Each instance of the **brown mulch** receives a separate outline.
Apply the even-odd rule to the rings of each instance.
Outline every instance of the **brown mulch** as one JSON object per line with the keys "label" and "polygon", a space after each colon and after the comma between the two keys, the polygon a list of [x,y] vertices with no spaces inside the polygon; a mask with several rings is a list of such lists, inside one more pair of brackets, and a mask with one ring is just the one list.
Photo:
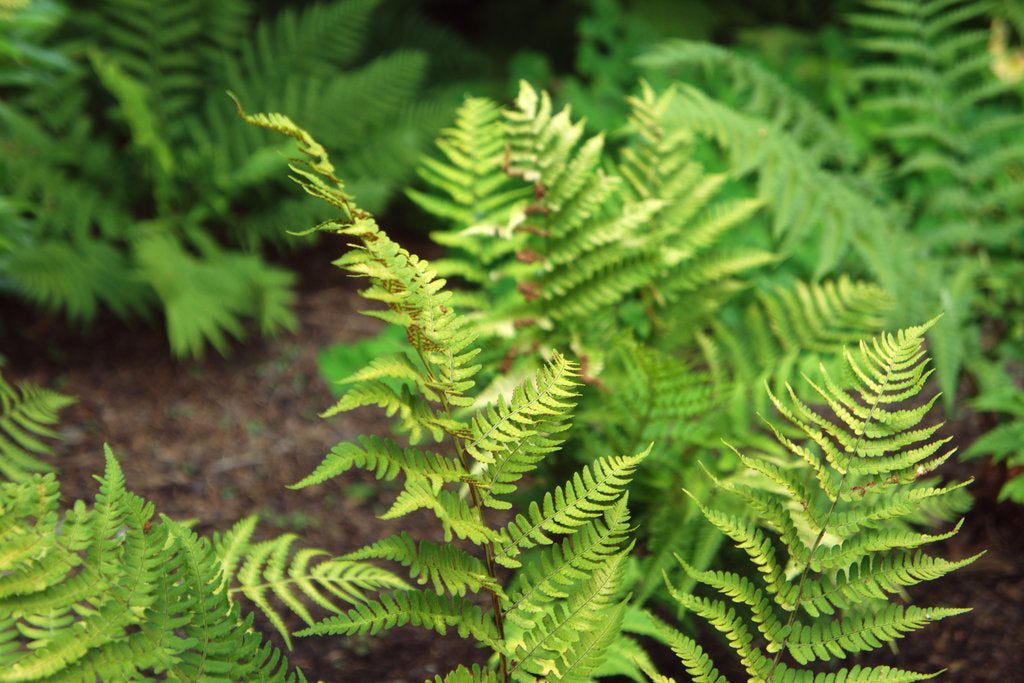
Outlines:
{"label": "brown mulch", "polygon": [[[262,531],[269,536],[288,531],[301,535],[304,544],[343,554],[404,526],[377,520],[395,489],[376,484],[370,474],[354,471],[330,482],[294,492],[283,487],[310,473],[334,444],[368,432],[384,433],[383,416],[372,408],[321,420],[317,414],[334,402],[316,367],[316,353],[334,343],[358,339],[380,329],[376,321],[356,313],[366,305],[356,294],[357,284],[328,263],[338,250],[328,245],[288,261],[302,275],[297,308],[302,327],[296,334],[237,346],[228,358],[212,356],[200,361],[172,361],[163,332],[155,327],[131,329],[106,316],[87,335],[6,302],[0,350],[8,361],[3,373],[8,382],[34,381],[81,398],[63,413],[58,459],[63,490],[68,499],[93,498],[97,487],[93,475],[103,472],[103,443],[109,444],[122,463],[129,489],[153,501],[158,511],[178,519],[198,519],[198,532],[225,531],[245,515],[260,513]],[[943,681],[1024,681],[1024,506],[994,502],[1002,470],[971,464],[954,465],[959,476],[981,475],[973,490],[978,500],[959,535],[941,546],[947,557],[963,557],[987,548],[987,553],[971,566],[910,591],[914,600],[930,605],[971,606],[974,612],[934,624],[901,642],[899,655],[882,654],[876,662],[924,671],[949,670]],[[462,663],[483,662],[484,653],[453,635],[444,638],[421,629],[403,628],[379,637],[300,638],[291,656],[311,680],[422,681]],[[430,519],[412,520],[421,536],[436,534]],[[667,672],[684,681],[685,672]],[[967,432],[977,428],[964,421]]]}

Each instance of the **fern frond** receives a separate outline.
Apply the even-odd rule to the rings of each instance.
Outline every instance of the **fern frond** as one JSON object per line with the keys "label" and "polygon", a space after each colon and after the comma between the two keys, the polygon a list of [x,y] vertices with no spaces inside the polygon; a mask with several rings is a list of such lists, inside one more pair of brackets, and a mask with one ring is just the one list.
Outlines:
{"label": "fern frond", "polygon": [[561,680],[563,676],[570,680],[578,680],[570,674],[574,669],[600,663],[589,659],[586,651],[596,641],[614,637],[614,631],[609,635],[604,619],[621,619],[621,604],[613,601],[619,586],[625,552],[618,554],[611,562],[605,562],[563,602],[556,603],[553,609],[546,612],[519,635],[507,634],[503,646],[510,658],[516,661],[510,672],[513,676],[519,671]]}
{"label": "fern frond", "polygon": [[443,677],[439,674],[435,676],[432,683],[499,683],[498,673],[484,668],[475,663],[471,669],[461,665]]}
{"label": "fern frond", "polygon": [[504,590],[488,573],[484,562],[461,549],[424,540],[417,542],[404,531],[348,554],[342,559],[357,560],[376,558],[396,561],[409,568],[410,576],[421,584],[431,583],[438,594],[446,592],[459,596],[465,595],[467,591],[478,592],[485,589],[505,598]]}
{"label": "fern frond", "polygon": [[468,98],[457,110],[453,127],[442,130],[436,144],[448,162],[424,156],[417,172],[430,187],[444,193],[447,197],[407,189],[409,197],[429,213],[453,221],[452,229],[432,233],[431,237],[440,244],[460,251],[434,263],[442,275],[459,275],[472,282],[485,282],[487,267],[516,250],[523,239],[486,239],[495,235],[509,236],[519,213],[523,210],[533,193],[529,187],[515,181],[503,171],[505,141],[500,109],[495,103],[483,98]]}
{"label": "fern frond", "polygon": [[506,611],[508,618],[526,628],[530,627],[547,606],[554,602],[569,597],[575,584],[586,577],[619,551],[629,532],[628,526],[629,516],[625,495],[599,520],[595,519],[561,542],[544,547],[533,560],[526,563],[518,575],[517,589],[510,597]]}
{"label": "fern frond", "polygon": [[507,509],[512,505],[498,498],[516,490],[516,484],[524,475],[533,470],[544,456],[556,450],[561,442],[558,433],[568,428],[566,417],[575,404],[575,379],[578,375],[578,365],[560,354],[556,354],[533,381],[527,380],[513,391],[511,406],[500,396],[496,405],[487,407],[472,418],[470,434],[465,443],[465,451],[479,462],[486,464],[480,485],[484,488],[481,503],[492,508]]}
{"label": "fern frond", "polygon": [[832,272],[845,254],[854,248],[865,250],[881,242],[873,233],[892,222],[887,212],[842,175],[823,168],[818,159],[789,134],[778,126],[755,115],[738,111],[714,99],[693,86],[680,85],[675,90],[672,105],[668,110],[667,123],[714,141],[727,153],[734,175],[741,176],[756,172],[757,197],[774,210],[773,234],[782,240],[782,251],[789,252],[813,234],[821,235],[814,278],[820,278]]}
{"label": "fern frond", "polygon": [[[238,523],[221,539],[215,536],[213,546],[219,561],[222,587],[233,577],[227,593],[230,597],[244,596],[263,612],[281,635],[290,650],[292,644],[289,630],[280,612],[269,603],[268,596],[269,591],[309,626],[316,622],[302,598],[332,612],[341,612],[338,601],[351,604],[365,601],[364,592],[406,588],[406,583],[393,574],[368,564],[332,557],[324,550],[303,548],[293,553],[292,546],[298,538],[292,534],[284,534],[272,540],[254,544],[249,541],[256,519],[251,517]],[[235,569],[242,558],[245,562],[240,569]]]}
{"label": "fern frond", "polygon": [[200,356],[208,343],[223,354],[227,351],[228,337],[242,338],[244,334],[241,320],[243,316],[257,316],[264,331],[272,334],[285,329],[295,329],[298,320],[290,308],[293,296],[290,290],[295,278],[291,273],[267,265],[259,256],[222,251],[214,247],[202,260],[190,254],[179,241],[165,234],[157,233],[140,240],[135,246],[134,254],[140,278],[152,285],[163,303],[167,319],[168,337],[172,351],[177,355]]}
{"label": "fern frond", "polygon": [[837,280],[809,284],[797,281],[790,287],[776,285],[771,291],[758,289],[756,302],[747,306],[740,326],[717,321],[712,324],[713,334],[698,336],[704,354],[718,380],[720,390],[726,394],[734,426],[742,431],[751,419],[751,407],[761,414],[769,410],[767,395],[756,396],[752,402],[745,387],[768,383],[775,393],[785,393],[787,383],[797,384],[801,370],[806,374],[819,362],[833,363],[844,347],[880,330],[883,322],[882,314],[893,307],[892,298],[878,286],[868,282],[855,282],[844,276]]}
{"label": "fern frond", "polygon": [[[879,647],[933,621],[967,611],[956,608],[907,607],[885,603],[886,596],[908,585],[935,578],[975,560],[976,556],[955,562],[934,559],[914,548],[955,534],[960,525],[945,533],[927,534],[911,527],[918,501],[951,496],[961,489],[960,483],[938,488],[917,481],[950,455],[934,455],[946,441],[934,438],[935,427],[919,427],[935,398],[918,407],[903,407],[921,394],[928,375],[921,339],[934,321],[862,342],[857,351],[845,350],[848,383],[837,381],[823,365],[821,382],[809,382],[826,407],[812,408],[790,387],[787,403],[768,392],[778,412],[806,437],[803,443],[784,435],[783,430],[768,422],[791,459],[738,455],[742,463],[767,483],[755,485],[756,479],[716,479],[717,487],[740,497],[758,517],[758,522],[697,503],[706,517],[745,551],[758,572],[753,578],[729,572],[698,571],[680,559],[687,574],[726,598],[708,599],[668,586],[680,605],[701,615],[727,637],[750,676],[771,680],[819,680],[810,670],[791,669],[779,660],[784,651],[799,663],[844,658],[849,654]],[[859,669],[841,669],[836,678],[870,675]],[[896,672],[898,680],[917,680],[925,675]],[[701,662],[684,648],[693,665]]]}
{"label": "fern frond", "polygon": [[553,542],[548,534],[571,533],[592,519],[599,516],[618,498],[624,494],[624,489],[630,477],[649,452],[649,448],[634,456],[602,457],[573,476],[571,481],[545,494],[541,506],[532,501],[526,514],[520,514],[501,531],[499,545],[496,551],[495,560],[504,566],[515,567],[521,563],[516,558],[524,550],[541,545],[549,545]]}
{"label": "fern frond", "polygon": [[54,439],[59,435],[49,426],[57,422],[60,410],[76,401],[76,399],[33,384],[24,383],[13,386],[9,384],[0,375],[0,478],[16,482],[27,481],[32,473],[52,471],[53,467],[41,460],[40,456],[50,455],[53,451],[42,439]]}
{"label": "fern frond", "polygon": [[855,155],[849,139],[826,117],[814,103],[788,85],[777,75],[752,58],[714,44],[680,39],[672,39],[661,43],[635,60],[640,66],[665,70],[675,73],[684,67],[699,67],[703,68],[702,79],[711,80],[723,72],[727,75],[734,92],[747,100],[737,107],[771,122],[772,126],[786,131],[814,158],[823,161],[834,159],[844,164],[852,163]]}
{"label": "fern frond", "polygon": [[166,517],[153,520],[153,505],[125,490],[123,473],[108,447],[106,471],[93,509],[78,501],[67,511],[60,511],[57,483],[51,474],[24,483],[0,483],[0,641],[7,644],[0,652],[0,680],[137,680],[159,675],[179,679],[304,681],[301,672],[290,672],[286,658],[251,630],[252,617],[243,618],[237,605],[230,604],[226,592],[217,589],[220,566],[210,544]]}
{"label": "fern frond", "polygon": [[498,645],[493,622],[484,618],[480,608],[463,598],[447,598],[429,591],[408,590],[383,593],[379,600],[371,600],[356,605],[344,614],[328,618],[294,634],[298,636],[321,635],[376,634],[385,629],[410,624],[434,630],[445,636],[449,628],[454,627],[461,637],[470,637],[492,646]]}

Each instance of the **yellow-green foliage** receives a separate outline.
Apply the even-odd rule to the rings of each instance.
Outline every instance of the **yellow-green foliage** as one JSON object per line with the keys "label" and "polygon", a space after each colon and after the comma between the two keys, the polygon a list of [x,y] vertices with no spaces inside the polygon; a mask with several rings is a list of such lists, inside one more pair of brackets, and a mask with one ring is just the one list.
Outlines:
{"label": "yellow-green foliage", "polygon": [[[604,658],[604,650],[617,635],[625,603],[619,593],[625,556],[626,487],[645,454],[599,457],[504,524],[488,522],[487,508],[505,510],[528,474],[557,451],[575,403],[578,365],[554,350],[541,370],[514,389],[510,398],[476,406],[475,377],[481,371],[473,326],[453,308],[452,297],[427,263],[394,243],[345,191],[322,147],[284,115],[242,115],[248,121],[295,137],[303,156],[292,161],[294,176],[307,192],[332,204],[342,216],[317,228],[350,238],[353,247],[335,263],[369,283],[360,294],[385,306],[368,313],[405,328],[409,350],[376,360],[347,379],[352,386],[329,413],[374,403],[397,417],[410,434],[408,446],[389,439],[364,438],[359,445],[343,443],[331,451],[315,472],[295,486],[310,486],[359,465],[388,480],[403,474],[402,489],[382,518],[396,518],[423,508],[434,514],[442,527],[445,546],[399,534],[356,551],[348,557],[392,559],[410,568],[411,577],[434,588],[393,590],[302,630],[297,635],[375,634],[384,629],[409,624],[479,640],[496,654],[490,669],[478,673],[480,680],[534,680],[534,675],[563,680],[585,680]],[[516,585],[505,585],[497,566],[522,567],[527,553],[533,560]],[[416,447],[425,435],[442,445],[440,453]],[[477,547],[480,557],[450,543],[457,539]],[[483,592],[489,607],[483,611],[471,597]],[[400,393],[381,379],[405,380]],[[454,681],[467,673],[456,669],[449,678]]]}
{"label": "yellow-green foliage", "polygon": [[150,680],[155,674],[178,680],[305,680],[300,673],[291,672],[280,652],[251,630],[252,615],[244,619],[225,591],[216,589],[220,566],[211,544],[167,517],[154,518],[153,505],[126,491],[120,467],[108,448],[106,469],[94,507],[80,501],[62,510],[55,475],[35,475],[29,482],[0,484],[0,643],[0,681],[72,680]]}
{"label": "yellow-green foliage", "polygon": [[32,473],[54,471],[53,467],[42,460],[40,456],[49,455],[52,451],[42,439],[55,437],[56,433],[48,426],[57,422],[57,415],[62,408],[73,403],[75,399],[32,384],[22,384],[12,387],[0,376],[0,480],[27,481]]}
{"label": "yellow-green foliage", "polygon": [[[954,561],[928,556],[919,547],[952,536],[959,527],[931,536],[913,527],[925,520],[921,512],[964,508],[963,482],[938,486],[927,476],[954,453],[941,450],[948,440],[933,437],[940,424],[922,424],[935,399],[915,404],[930,374],[922,347],[923,334],[933,322],[877,337],[844,354],[853,387],[823,370],[819,381],[810,383],[825,408],[813,408],[790,387],[785,398],[768,393],[779,414],[803,435],[803,440],[790,439],[769,419],[768,423],[789,457],[739,452],[740,461],[755,476],[743,481],[720,481],[715,483],[741,500],[757,521],[699,503],[704,516],[745,552],[758,571],[744,575],[731,571],[699,571],[680,559],[690,576],[722,597],[703,597],[669,586],[673,596],[684,607],[697,613],[727,637],[752,681],[918,680],[932,676],[884,668],[844,667],[823,680],[815,670],[799,668],[811,662],[841,660],[852,654],[880,647],[935,620],[963,613],[966,609],[907,606],[887,600],[902,587],[933,579],[972,562],[977,556]],[[719,681],[719,675],[697,642],[663,624],[660,631],[696,681]]]}

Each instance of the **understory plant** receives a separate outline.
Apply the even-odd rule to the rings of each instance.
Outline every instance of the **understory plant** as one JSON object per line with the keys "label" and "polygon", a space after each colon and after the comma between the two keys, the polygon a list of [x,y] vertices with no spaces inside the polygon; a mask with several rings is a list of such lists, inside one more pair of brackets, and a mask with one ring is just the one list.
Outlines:
{"label": "understory plant", "polygon": [[[268,261],[265,248],[282,245],[282,231],[300,228],[325,217],[316,202],[287,194],[279,149],[253,129],[239,126],[224,89],[234,89],[255,106],[286,109],[305,116],[323,140],[345,154],[345,172],[370,205],[381,209],[413,166],[418,150],[447,115],[443,97],[425,92],[428,58],[420,49],[393,49],[383,54],[368,42],[378,0],[348,0],[283,9],[269,17],[252,1],[149,3],[113,1],[80,6],[49,2],[12,9],[16,47],[32,57],[3,68],[0,132],[0,292],[87,326],[105,308],[123,319],[163,317],[172,354],[197,357],[210,348],[226,353],[230,340],[294,330],[294,274]],[[357,98],[363,103],[345,118],[334,117],[332,112]]]}
{"label": "understory plant", "polygon": [[[403,531],[342,554],[305,548],[293,534],[255,542],[255,518],[246,518],[224,537],[202,540],[126,492],[112,453],[96,505],[59,506],[54,475],[35,474],[37,447],[15,459],[0,441],[0,465],[9,461],[0,547],[0,611],[0,666],[27,680],[66,670],[84,678],[152,676],[288,679],[293,674],[282,657],[252,632],[242,606],[255,604],[290,648],[294,638],[374,634],[406,624],[471,639],[486,648],[486,664],[458,665],[434,681],[585,680],[620,674],[636,681],[727,680],[692,626],[700,618],[721,634],[749,681],[914,681],[935,675],[856,663],[855,657],[965,609],[905,605],[906,588],[973,562],[932,557],[921,546],[951,537],[969,500],[964,483],[943,481],[935,470],[953,454],[932,416],[925,334],[948,409],[962,368],[995,376],[1018,360],[1019,315],[1007,319],[986,353],[974,332],[978,317],[1019,296],[1011,264],[1019,253],[1019,89],[1008,53],[1006,25],[977,23],[1002,16],[1018,30],[1024,23],[1007,3],[940,2],[868,2],[850,21],[864,31],[855,48],[880,60],[854,68],[837,92],[864,100],[834,117],[756,60],[704,42],[665,42],[636,63],[661,74],[625,98],[626,126],[592,134],[573,110],[523,82],[512,106],[468,96],[418,167],[420,183],[407,194],[439,226],[431,237],[449,251],[431,264],[397,244],[347,190],[373,188],[373,180],[346,186],[318,140],[281,114],[241,116],[251,124],[286,134],[300,145],[292,176],[320,207],[292,221],[349,242],[337,266],[368,283],[363,293],[389,330],[355,354],[341,348],[339,401],[324,416],[375,404],[394,420],[393,434],[338,444],[295,489],[323,483],[360,467],[399,487],[384,520],[432,514],[438,531],[422,538]],[[88,60],[115,99],[154,184],[153,205],[177,196],[172,176],[157,174],[169,148],[153,125],[137,63],[94,50]],[[228,184],[218,199],[248,201],[255,177],[271,176],[278,144],[251,158],[196,155],[194,167]],[[1018,388],[1004,381],[1005,395],[981,397],[974,405],[1015,418],[969,451],[1014,459],[1021,412]],[[246,138],[260,131],[234,132],[229,101],[206,104],[212,125],[188,131],[204,140]],[[259,34],[237,69],[262,58],[269,37],[320,25],[312,9]],[[322,74],[302,81],[289,111],[318,122],[301,97],[327,82]],[[359,78],[331,87],[339,109],[366,84]],[[238,77],[240,100],[265,109],[260,89]],[[27,428],[40,435],[55,409],[52,405]],[[158,261],[178,283],[193,272]],[[204,254],[204,238],[190,235],[179,243]],[[678,666],[654,655],[665,645],[677,654]],[[299,68],[286,59],[271,66],[287,76]],[[374,3],[350,1],[344,11],[369,11]],[[15,416],[27,398],[4,403]],[[199,201],[203,220],[218,213]]]}

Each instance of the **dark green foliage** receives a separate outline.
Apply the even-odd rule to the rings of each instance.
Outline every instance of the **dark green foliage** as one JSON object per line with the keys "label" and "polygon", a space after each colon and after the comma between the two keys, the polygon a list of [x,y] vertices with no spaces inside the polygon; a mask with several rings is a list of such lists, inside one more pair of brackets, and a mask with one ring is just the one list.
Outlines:
{"label": "dark green foliage", "polygon": [[[908,606],[884,601],[903,587],[939,577],[973,561],[977,556],[956,561],[933,558],[918,549],[924,544],[952,536],[960,524],[948,532],[932,536],[913,528],[922,521],[921,509],[960,509],[964,482],[937,486],[925,477],[953,454],[941,449],[947,440],[932,437],[940,425],[923,426],[922,421],[935,398],[921,405],[914,403],[929,376],[921,338],[932,323],[876,338],[845,354],[851,388],[827,372],[812,387],[828,409],[814,409],[789,387],[787,400],[768,393],[776,408],[805,438],[792,441],[771,421],[767,422],[788,454],[784,459],[770,454],[736,454],[754,476],[744,481],[716,481],[717,485],[743,501],[745,509],[757,515],[758,523],[700,503],[703,514],[746,553],[758,571],[752,574],[699,570],[679,559],[689,576],[725,597],[706,598],[669,586],[674,598],[725,634],[749,675],[760,680],[819,681],[821,674],[800,667],[810,662],[844,659],[850,654],[877,648],[933,621],[962,613],[964,609]],[[692,639],[663,624],[662,635],[697,681],[720,680],[705,654]],[[856,667],[836,671],[828,680],[918,680],[930,675]]]}
{"label": "dark green foliage", "polygon": [[[74,322],[89,323],[104,306],[123,318],[163,311],[173,354],[197,356],[209,345],[224,353],[231,338],[244,338],[249,318],[264,336],[295,327],[291,273],[267,263],[259,251],[268,242],[279,243],[282,229],[298,228],[323,217],[322,209],[309,199],[280,199],[283,161],[258,131],[238,125],[231,101],[222,93],[229,88],[261,107],[285,108],[311,120],[319,135],[344,154],[346,174],[370,204],[381,208],[410,169],[426,136],[447,114],[440,100],[425,102],[412,114],[427,62],[422,52],[402,50],[368,61],[362,58],[376,0],[349,0],[282,11],[274,17],[258,17],[247,1],[156,3],[123,0],[69,12],[59,38],[47,38],[75,66],[12,93],[0,108],[4,151],[0,172],[5,195],[0,202],[0,268],[7,288],[50,312],[62,312]],[[350,115],[334,116],[344,103]]]}

